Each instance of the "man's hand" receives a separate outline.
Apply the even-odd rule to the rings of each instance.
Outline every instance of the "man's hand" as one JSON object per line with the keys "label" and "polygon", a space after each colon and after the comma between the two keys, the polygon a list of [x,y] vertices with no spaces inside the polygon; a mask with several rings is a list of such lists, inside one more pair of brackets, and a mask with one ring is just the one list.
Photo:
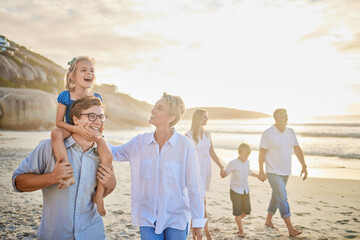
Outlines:
{"label": "man's hand", "polygon": [[303,181],[307,179],[308,171],[307,173],[307,168],[308,167],[304,166],[301,171],[300,177],[301,176],[304,174],[303,179]]}
{"label": "man's hand", "polygon": [[62,160],[58,160],[55,165],[53,172],[51,173],[54,180],[54,183],[62,183],[63,179],[67,179],[68,178],[73,177],[73,170],[71,166],[70,162],[63,162]]}
{"label": "man's hand", "polygon": [[97,179],[104,187],[108,189],[112,189],[115,188],[116,184],[116,179],[113,170],[110,168],[101,163],[98,169],[97,175]]}
{"label": "man's hand", "polygon": [[267,177],[265,173],[263,172],[259,172],[258,179],[263,182],[267,179]]}
{"label": "man's hand", "polygon": [[202,239],[202,228],[192,228],[193,234],[193,239],[200,240]]}

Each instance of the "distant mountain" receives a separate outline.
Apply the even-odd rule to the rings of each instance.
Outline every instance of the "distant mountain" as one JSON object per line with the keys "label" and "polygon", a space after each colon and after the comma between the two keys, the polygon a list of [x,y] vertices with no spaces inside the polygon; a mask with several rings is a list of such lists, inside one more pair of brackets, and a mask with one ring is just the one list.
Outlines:
{"label": "distant mountain", "polygon": [[235,109],[234,108],[214,107],[201,107],[199,108],[193,108],[187,109],[184,115],[183,119],[192,119],[193,112],[197,109],[202,109],[207,111],[209,120],[210,119],[248,119],[265,118],[270,117],[272,116],[263,113],[251,111],[247,111]]}

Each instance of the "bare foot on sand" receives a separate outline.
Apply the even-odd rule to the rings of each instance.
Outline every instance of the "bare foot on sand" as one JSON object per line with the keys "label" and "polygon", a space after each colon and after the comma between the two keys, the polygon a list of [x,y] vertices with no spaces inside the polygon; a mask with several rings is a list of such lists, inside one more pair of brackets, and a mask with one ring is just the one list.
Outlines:
{"label": "bare foot on sand", "polygon": [[58,189],[64,189],[70,186],[71,185],[75,184],[75,178],[73,177],[71,177],[60,181],[60,183],[58,185]]}
{"label": "bare foot on sand", "polygon": [[273,229],[277,229],[277,226],[276,228],[272,222],[267,222],[269,221],[265,222],[265,226],[268,227],[272,228]]}
{"label": "bare foot on sand", "polygon": [[238,237],[243,238],[245,238],[245,236],[244,232],[240,232],[238,231],[237,233]]}
{"label": "bare foot on sand", "polygon": [[289,230],[289,235],[290,237],[294,237],[301,234],[302,232],[303,231],[299,231],[295,229],[294,229],[290,231]]}

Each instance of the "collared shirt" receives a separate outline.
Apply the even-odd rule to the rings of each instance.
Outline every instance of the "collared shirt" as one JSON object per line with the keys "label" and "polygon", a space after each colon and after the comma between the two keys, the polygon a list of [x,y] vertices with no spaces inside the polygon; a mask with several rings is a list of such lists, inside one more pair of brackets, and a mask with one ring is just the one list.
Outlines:
{"label": "collared shirt", "polygon": [[[92,201],[92,197],[97,183],[96,176],[97,170],[100,160],[96,152],[96,144],[84,153],[82,149],[71,136],[65,142],[70,162],[74,172],[75,184],[60,190],[57,188],[57,184],[41,189],[43,193],[43,205],[41,221],[39,229],[36,235],[38,239],[46,239],[57,240],[70,239],[83,240],[94,239],[92,240],[106,239],[103,221],[97,210],[96,206]],[[51,173],[54,169],[56,160],[51,145],[51,140],[42,140],[39,144],[23,161],[21,165],[15,170],[12,179],[14,190],[19,191],[16,187],[15,182],[16,177],[25,173],[31,173],[40,174]]]}
{"label": "collared shirt", "polygon": [[206,220],[204,217],[204,192],[201,188],[201,182],[198,161],[195,148],[188,138],[179,134],[175,130],[172,136],[159,151],[159,146],[154,137],[154,132],[147,133],[138,135],[123,145],[119,146],[114,146],[110,145],[115,161],[129,161],[131,170],[131,204],[132,222],[134,226],[149,226],[155,228],[155,233],[160,234],[165,228],[169,227],[184,230],[192,217],[192,227],[204,227]]}
{"label": "collared shirt", "polygon": [[237,158],[229,162],[225,170],[226,174],[231,174],[230,179],[230,188],[235,192],[239,194],[244,194],[244,192],[249,193],[248,178],[248,176],[252,174],[252,172],[250,169],[249,161],[247,160],[244,162]]}
{"label": "collared shirt", "polygon": [[265,130],[262,135],[260,143],[260,148],[263,148],[267,150],[265,156],[265,164],[267,173],[272,173],[280,175],[291,175],[291,162],[292,152],[292,148],[299,145],[297,140],[296,135],[293,129],[286,127],[283,133],[279,131],[274,124],[273,126]]}

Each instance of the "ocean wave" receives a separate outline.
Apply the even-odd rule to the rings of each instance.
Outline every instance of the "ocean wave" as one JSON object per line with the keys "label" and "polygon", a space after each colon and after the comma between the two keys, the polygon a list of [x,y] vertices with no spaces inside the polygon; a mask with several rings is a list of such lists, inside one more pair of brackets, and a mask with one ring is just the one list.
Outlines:
{"label": "ocean wave", "polygon": [[309,152],[305,151],[304,154],[306,155],[313,156],[330,157],[336,157],[344,159],[360,159],[360,154],[355,153],[343,154],[328,153],[320,152]]}
{"label": "ocean wave", "polygon": [[[343,159],[348,159],[360,160],[360,154],[356,153],[335,153],[320,151],[306,151],[305,149],[304,154],[306,156],[310,156],[329,157],[335,157]],[[218,144],[213,147],[226,150],[237,151],[235,150],[238,150],[233,147],[226,145],[224,145]],[[258,145],[251,145],[251,149],[254,151],[259,151],[259,149]]]}
{"label": "ocean wave", "polygon": [[[297,137],[298,136],[309,137],[328,137],[347,138],[360,138],[360,133],[347,132],[343,133],[339,133],[319,132],[296,132]],[[261,135],[262,133],[262,131],[242,131],[222,130],[212,130],[211,133],[226,134],[237,134],[256,135]]]}

